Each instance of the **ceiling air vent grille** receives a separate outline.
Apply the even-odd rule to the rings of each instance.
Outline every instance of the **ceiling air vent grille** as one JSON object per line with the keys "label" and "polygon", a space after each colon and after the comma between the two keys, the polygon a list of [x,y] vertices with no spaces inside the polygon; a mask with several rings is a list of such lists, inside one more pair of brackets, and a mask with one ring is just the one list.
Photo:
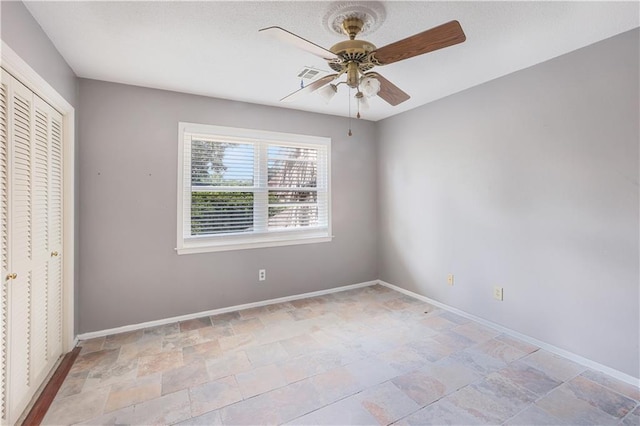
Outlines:
{"label": "ceiling air vent grille", "polygon": [[313,80],[326,74],[326,72],[310,67],[305,67],[298,73],[297,77],[306,80]]}

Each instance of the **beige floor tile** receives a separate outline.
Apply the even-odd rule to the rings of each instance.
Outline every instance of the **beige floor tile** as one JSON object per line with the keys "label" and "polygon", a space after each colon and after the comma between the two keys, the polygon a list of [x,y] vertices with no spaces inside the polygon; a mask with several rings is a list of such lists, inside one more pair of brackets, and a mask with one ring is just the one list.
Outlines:
{"label": "beige floor tile", "polygon": [[500,334],[498,331],[489,328],[474,322],[468,322],[451,329],[456,333],[464,336],[476,343],[482,343],[492,339]]}
{"label": "beige floor tile", "polygon": [[209,380],[216,380],[220,378],[251,370],[253,367],[246,354],[244,351],[239,351],[235,352],[227,353],[219,357],[206,359],[206,369],[208,374]]}
{"label": "beige floor tile", "polygon": [[445,318],[438,315],[429,316],[419,321],[421,325],[432,329],[438,331],[443,331],[457,326],[459,325]]}
{"label": "beige floor tile", "polygon": [[346,398],[295,419],[287,424],[296,425],[375,425],[379,424],[377,420],[361,403],[357,398]]}
{"label": "beige floor tile", "polygon": [[636,401],[611,390],[583,376],[579,376],[566,383],[566,385],[575,396],[580,399],[587,402],[594,407],[612,416],[621,419],[637,406]]}
{"label": "beige floor tile", "polygon": [[181,350],[175,350],[171,351],[163,352],[153,355],[138,357],[138,367],[137,376],[141,377],[152,374],[174,369],[183,365],[183,355]]}
{"label": "beige floor tile", "polygon": [[303,335],[295,336],[290,338],[284,339],[279,342],[287,353],[291,357],[297,356],[302,354],[306,354],[324,349],[323,345],[322,345],[309,334],[301,334]]}
{"label": "beige floor tile", "polygon": [[220,413],[220,410],[213,410],[199,416],[193,417],[178,423],[176,423],[176,426],[219,426],[223,425]]}
{"label": "beige floor tile", "polygon": [[434,336],[432,338],[442,344],[453,352],[462,350],[470,347],[476,344],[474,341],[466,337],[451,330],[447,330]]}
{"label": "beige floor tile", "polygon": [[209,327],[205,327],[198,330],[201,337],[201,342],[204,342],[216,340],[217,341],[220,337],[224,337],[234,335],[231,325],[226,325],[220,325]]}
{"label": "beige floor tile", "polygon": [[199,329],[212,326],[211,318],[207,317],[200,317],[202,318],[197,318],[180,322],[179,324],[180,328],[180,332],[185,332]]}
{"label": "beige floor tile", "polygon": [[57,393],[56,397],[60,398],[69,396],[74,395],[80,393],[83,389],[84,385],[89,374],[89,369],[81,372],[73,374],[68,374],[60,388]]}
{"label": "beige floor tile", "polygon": [[235,321],[242,319],[241,314],[237,311],[228,312],[216,315],[210,316],[211,321],[214,326],[223,325],[227,325]]}
{"label": "beige floor tile", "polygon": [[224,337],[219,338],[219,342],[220,346],[223,351],[235,350],[248,347],[255,344],[254,334],[244,333],[240,334]]}
{"label": "beige floor tile", "polygon": [[500,424],[504,422],[520,411],[513,407],[512,404],[504,405],[499,401],[493,398],[488,394],[471,386],[468,386],[446,397],[445,400],[470,417],[475,418],[475,422],[483,424]]}
{"label": "beige floor tile", "polygon": [[271,406],[278,407],[279,422],[284,422],[292,420],[307,413],[311,412],[325,405],[325,404],[318,390],[310,380],[305,380],[280,388],[271,391],[260,395],[255,398],[263,398],[270,403]]}
{"label": "beige floor tile", "polygon": [[115,348],[113,349],[105,349],[84,354],[79,355],[73,365],[70,371],[71,374],[77,373],[90,370],[94,368],[103,367],[108,367],[116,363],[120,352],[120,348]]}
{"label": "beige floor tile", "polygon": [[255,367],[264,366],[270,364],[283,362],[290,357],[286,350],[284,348],[280,342],[271,343],[249,348],[245,351],[251,363]]}
{"label": "beige floor tile", "polygon": [[450,355],[454,352],[452,348],[431,338],[427,338],[427,339],[415,341],[407,344],[414,349],[422,356],[429,361],[435,362]]}
{"label": "beige floor tile", "polygon": [[640,425],[640,405],[636,407],[636,409],[631,412],[624,418],[620,424],[623,426],[635,426]]}
{"label": "beige floor tile", "polygon": [[604,412],[595,407],[588,402],[576,396],[568,385],[564,384],[536,402],[536,405],[553,416],[569,424],[582,425],[610,425],[618,423],[619,419]]}
{"label": "beige floor tile", "polygon": [[539,396],[543,396],[555,388],[561,385],[563,382],[550,377],[542,371],[522,362],[518,361],[510,364],[505,368],[486,377],[496,377],[502,377],[510,382]]}
{"label": "beige floor tile", "polygon": [[512,346],[526,353],[533,353],[539,349],[537,346],[527,343],[519,339],[509,336],[505,334],[500,335],[495,338],[502,342]]}
{"label": "beige floor tile", "polygon": [[43,425],[58,425],[78,423],[92,418],[102,414],[104,406],[109,394],[109,388],[100,388],[62,398],[56,398],[50,407],[42,422]]}
{"label": "beige floor tile", "polygon": [[484,354],[502,361],[508,363],[518,360],[527,355],[528,352],[517,347],[507,344],[495,339],[492,339],[475,346],[470,350],[472,351]]}
{"label": "beige floor tile", "polygon": [[186,346],[182,348],[182,352],[185,364],[198,360],[206,360],[212,358],[219,357],[223,352],[217,339],[209,341],[191,346]]}
{"label": "beige floor tile", "polygon": [[544,350],[539,350],[521,359],[522,362],[544,372],[549,376],[560,381],[566,381],[576,376],[586,369],[582,366],[564,358],[559,357]]}
{"label": "beige floor tile", "polygon": [[192,416],[199,416],[207,412],[221,408],[234,403],[243,399],[239,386],[233,375],[189,388],[189,395],[191,403],[191,412]]}
{"label": "beige floor tile", "polygon": [[402,419],[395,424],[400,425],[414,425],[418,426],[429,425],[475,425],[484,424],[481,420],[471,415],[464,410],[456,406],[446,399],[442,399],[429,405]]}
{"label": "beige floor tile", "polygon": [[261,322],[266,326],[273,324],[282,323],[291,320],[291,316],[286,309],[280,311],[270,312],[262,315],[259,317]]}
{"label": "beige floor tile", "polygon": [[119,383],[128,382],[136,379],[137,373],[138,358],[131,359],[133,360],[114,363],[109,366],[98,367],[91,370],[88,375],[83,388],[84,391],[99,387],[103,387],[113,385]]}
{"label": "beige floor tile", "polygon": [[410,398],[393,383],[389,381],[365,390],[354,396],[369,413],[377,420],[378,424],[387,425],[392,423],[418,410],[422,407]]}
{"label": "beige floor tile", "polygon": [[154,337],[156,338],[140,339],[134,343],[125,344],[121,346],[118,360],[122,362],[134,359],[143,356],[155,355],[162,351],[162,337]]}
{"label": "beige floor tile", "polygon": [[172,322],[174,323],[165,324],[144,329],[144,333],[143,338],[148,338],[159,337],[176,334],[180,332],[180,324],[177,322]]}
{"label": "beige floor tile", "polygon": [[540,426],[538,425],[558,426],[568,424],[563,421],[553,416],[535,405],[531,405],[521,412],[507,421],[504,425],[509,426],[529,426],[533,425]]}
{"label": "beige floor tile", "polygon": [[250,334],[264,329],[264,325],[259,318],[251,318],[249,319],[242,319],[232,323],[231,326],[233,330],[236,335],[246,333]]}
{"label": "beige floor tile", "polygon": [[114,411],[125,407],[161,396],[161,376],[158,372],[157,374],[147,376],[126,382],[114,384],[109,388],[110,390],[106,405],[105,404],[104,413]]}
{"label": "beige floor tile", "polygon": [[344,367],[338,367],[316,375],[308,379],[316,388],[321,399],[326,405],[362,390],[361,384],[357,377]]}
{"label": "beige floor tile", "polygon": [[387,363],[400,374],[410,372],[418,369],[424,366],[431,363],[415,349],[407,345],[403,345],[377,355],[379,359]]}
{"label": "beige floor tile", "polygon": [[136,330],[127,332],[106,336],[104,344],[104,349],[117,348],[123,345],[128,344],[134,343],[141,339],[144,334],[144,330]]}
{"label": "beige floor tile", "polygon": [[187,389],[173,393],[169,394],[135,405],[134,409],[133,424],[142,425],[169,425],[191,418],[191,405]]}
{"label": "beige floor tile", "polygon": [[636,388],[474,322],[381,286],[372,286],[344,292],[158,326],[81,342],[82,350],[45,419],[45,424],[233,424],[495,424],[615,424],[636,426],[640,418],[640,391]]}
{"label": "beige floor tile", "polygon": [[280,387],[285,386],[287,382],[279,367],[274,364],[263,366],[264,367],[258,367],[248,371],[236,374],[235,377],[244,398],[248,398],[268,391]]}
{"label": "beige floor tile", "polygon": [[162,373],[162,395],[164,395],[204,383],[208,381],[209,377],[206,369],[205,362],[201,360],[197,360],[179,367],[166,371]]}
{"label": "beige floor tile", "polygon": [[297,356],[289,359],[279,364],[283,375],[288,383],[293,383],[298,381],[330,370],[343,365],[342,357],[338,351],[324,351],[314,352]]}
{"label": "beige floor tile", "polygon": [[79,341],[78,346],[82,347],[81,354],[85,354],[90,352],[94,352],[103,349],[104,344],[106,339],[105,337],[99,337],[93,339],[83,340]]}
{"label": "beige floor tile", "polygon": [[586,370],[581,375],[586,378],[605,387],[634,400],[640,402],[640,387],[634,386],[616,379],[603,373],[591,370]]}
{"label": "beige floor tile", "polygon": [[208,339],[202,336],[202,331],[212,327],[205,327],[203,328],[180,333],[164,336],[162,338],[162,342],[161,346],[163,351],[173,350],[204,343],[210,340],[215,340],[217,337],[213,339]]}
{"label": "beige floor tile", "polygon": [[[100,425],[135,425],[134,410],[134,405],[131,405],[124,408],[99,415],[78,424],[85,425],[89,425],[93,426]],[[47,425],[47,423],[43,423],[43,425]]]}

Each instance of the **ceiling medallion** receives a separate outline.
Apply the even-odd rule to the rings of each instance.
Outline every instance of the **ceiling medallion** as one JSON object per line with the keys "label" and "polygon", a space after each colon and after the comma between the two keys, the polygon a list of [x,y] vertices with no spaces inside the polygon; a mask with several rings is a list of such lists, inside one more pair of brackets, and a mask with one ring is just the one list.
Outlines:
{"label": "ceiling medallion", "polygon": [[364,35],[372,33],[379,28],[386,18],[386,12],[382,2],[338,2],[332,4],[323,18],[323,26],[332,34],[344,35],[343,23],[345,19],[352,18],[357,18],[361,20],[363,24],[358,35]]}

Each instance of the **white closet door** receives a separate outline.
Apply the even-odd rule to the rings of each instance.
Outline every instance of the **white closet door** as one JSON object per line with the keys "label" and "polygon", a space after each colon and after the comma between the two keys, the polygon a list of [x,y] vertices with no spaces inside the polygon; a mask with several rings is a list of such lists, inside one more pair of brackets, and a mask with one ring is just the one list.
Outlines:
{"label": "white closet door", "polygon": [[33,151],[32,147],[33,121],[32,93],[23,85],[12,79],[9,92],[10,98],[9,111],[10,159],[9,163],[11,191],[9,218],[10,222],[10,271],[16,276],[8,282],[9,315],[8,320],[9,331],[8,406],[10,414],[9,420],[24,408],[30,396],[31,378],[30,368],[32,354],[31,313],[33,274],[33,212],[32,208],[33,186]]}
{"label": "white closet door", "polygon": [[49,261],[51,254],[49,247],[49,202],[50,196],[49,155],[49,148],[51,136],[51,117],[53,109],[38,97],[33,96],[34,109],[33,136],[33,168],[32,209],[33,273],[31,303],[31,361],[30,370],[32,382],[38,382],[43,373],[46,373],[49,359],[48,342],[48,327]]}
{"label": "white closet door", "polygon": [[6,382],[7,360],[6,355],[8,338],[7,327],[8,301],[7,289],[8,281],[8,200],[8,158],[9,154],[8,141],[8,84],[3,70],[0,82],[0,193],[0,305],[0,423],[5,424],[7,420],[6,399]]}
{"label": "white closet door", "polygon": [[49,189],[49,254],[48,261],[49,279],[47,303],[48,307],[48,315],[47,319],[48,329],[48,341],[49,359],[57,359],[62,353],[63,297],[63,286],[62,266],[63,246],[63,196],[62,125],[62,115],[50,107],[50,125],[49,164],[50,168]]}
{"label": "white closet door", "polygon": [[2,88],[0,92],[0,135],[2,142],[0,153],[0,211],[2,222],[0,229],[1,248],[0,265],[2,276],[0,323],[0,362],[2,369],[0,376],[2,423],[13,424],[21,414],[62,353],[62,119],[58,112],[10,75],[2,71]]}

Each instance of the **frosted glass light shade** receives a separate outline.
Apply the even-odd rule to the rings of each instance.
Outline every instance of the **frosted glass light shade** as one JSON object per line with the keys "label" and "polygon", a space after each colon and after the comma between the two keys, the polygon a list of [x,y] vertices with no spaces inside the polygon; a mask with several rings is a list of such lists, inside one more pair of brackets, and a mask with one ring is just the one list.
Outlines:
{"label": "frosted glass light shade", "polygon": [[376,78],[372,77],[364,77],[361,81],[360,88],[364,95],[368,97],[376,96],[380,90],[380,82]]}
{"label": "frosted glass light shade", "polygon": [[329,84],[321,88],[316,91],[325,101],[328,104],[335,95],[336,95],[337,91],[337,86],[333,84]]}
{"label": "frosted glass light shade", "polygon": [[368,96],[357,96],[356,94],[356,98],[359,103],[359,110],[362,111],[368,111],[369,109],[369,103],[367,97]]}

